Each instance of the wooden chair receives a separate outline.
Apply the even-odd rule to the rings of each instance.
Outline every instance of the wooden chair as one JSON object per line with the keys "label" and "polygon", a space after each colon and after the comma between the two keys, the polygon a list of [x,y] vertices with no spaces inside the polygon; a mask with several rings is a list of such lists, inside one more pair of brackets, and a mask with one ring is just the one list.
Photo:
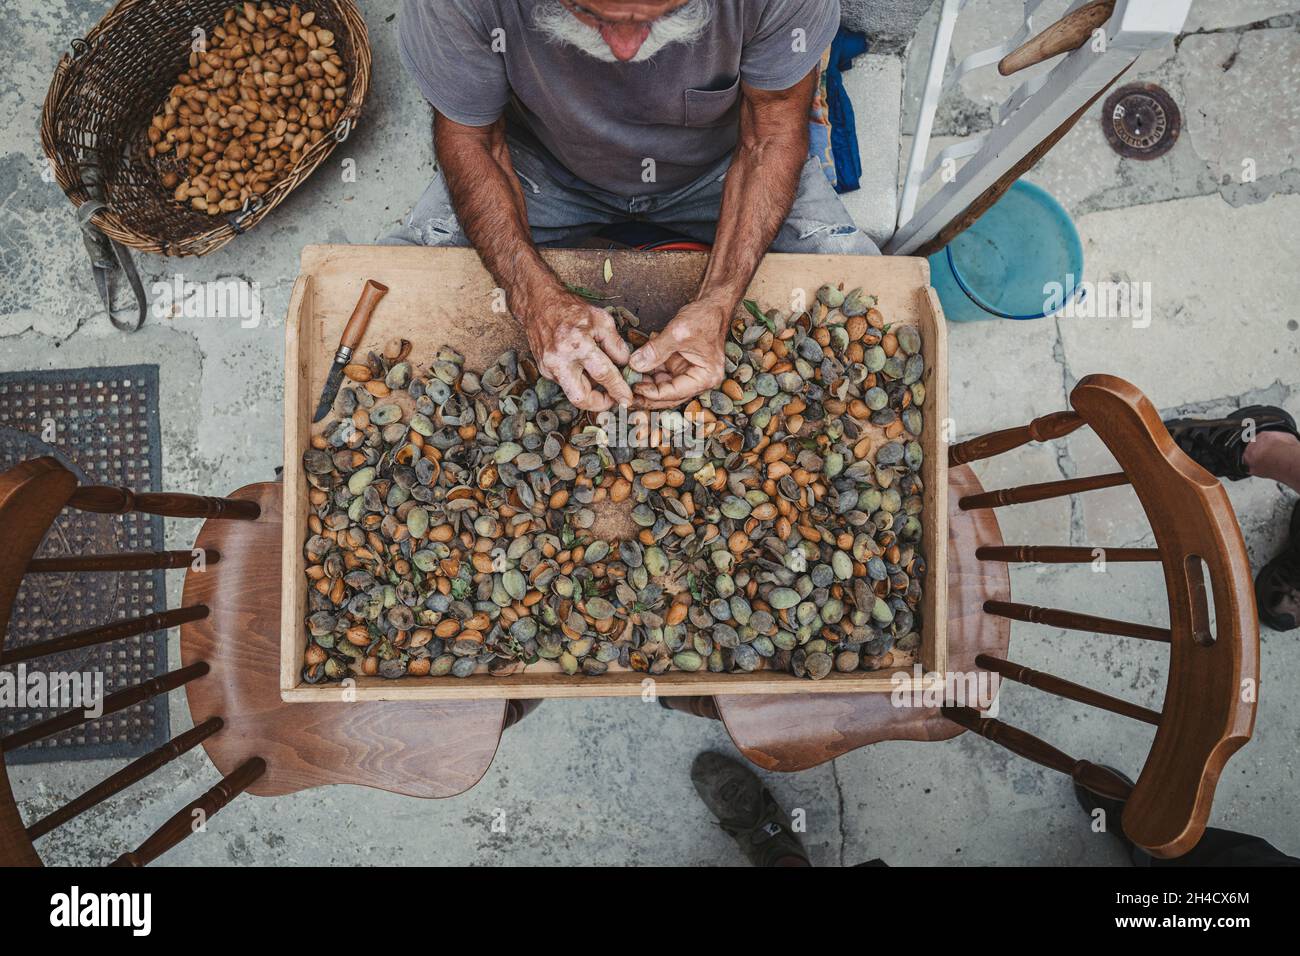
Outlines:
{"label": "wooden chair", "polygon": [[4,767],[4,753],[87,721],[80,709],[57,715],[0,738],[0,865],[40,865],[33,841],[118,793],[201,744],[223,779],[175,814],[136,849],[118,856],[114,865],[145,866],[188,836],[196,810],[210,817],[243,792],[262,795],[282,794],[330,783],[350,782],[422,797],[447,797],[464,791],[478,782],[493,758],[502,730],[525,715],[533,702],[493,701],[448,703],[282,704],[278,688],[280,605],[281,487],[278,483],[255,483],[223,499],[180,494],[138,494],[120,488],[78,487],[76,477],[53,458],[39,458],[0,474],[0,527],[5,527],[7,545],[0,553],[0,635],[7,635],[11,611],[24,573],[99,572],[190,567],[192,551],[32,558],[62,507],[102,513],[141,512],[174,517],[207,518],[194,545],[205,552],[205,569],[187,571],[182,607],[92,628],[18,648],[0,647],[0,664],[15,663],[181,625],[181,667],[104,697],[106,715],[183,686],[195,725],[37,821],[23,823]]}
{"label": "wooden chair", "polygon": [[[1247,553],[1227,495],[1217,480],[1176,448],[1150,401],[1133,385],[1112,376],[1094,374],[1081,380],[1070,396],[1073,410],[1044,416],[1023,427],[996,432],[953,446],[949,452],[952,511],[949,561],[958,576],[950,580],[950,653],[953,670],[963,670],[963,659],[1006,679],[1157,726],[1155,737],[1135,787],[1099,765],[1074,758],[1026,732],[968,707],[947,707],[921,715],[889,707],[877,695],[687,698],[668,706],[723,720],[741,751],[761,767],[796,771],[881,739],[941,740],[969,729],[1043,766],[1064,772],[1097,793],[1126,800],[1122,828],[1133,842],[1160,859],[1180,856],[1194,847],[1203,834],[1219,775],[1230,756],[1251,738],[1259,680],[1259,633]],[[1001,544],[993,509],[1130,484],[1152,526],[1157,548],[1106,548],[1107,561],[1148,561],[1162,564],[1169,610],[1168,628],[1118,621],[1074,611],[1017,604],[1005,597],[1006,562],[1091,563],[1094,548]],[[1006,659],[1006,627],[1014,620],[1170,644],[1165,701],[1158,712]],[[1029,443],[1063,437],[1087,424],[1120,464],[1120,472],[990,491],[980,489],[966,463],[993,457]],[[996,569],[1000,578],[969,571],[971,561]],[[947,732],[935,725],[936,717],[947,722]],[[1207,593],[1213,596],[1213,627]]]}
{"label": "wooden chair", "polygon": [[[1132,384],[1105,374],[1082,378],[1069,397],[1074,410],[1043,416],[1026,426],[985,435],[950,448],[951,465],[989,458],[1029,443],[1062,437],[1087,424],[1119,463],[1120,472],[1003,489],[965,497],[958,504],[964,510],[992,509],[1126,484],[1131,485],[1149,521],[1157,546],[1153,549],[1105,549],[1107,561],[1158,561],[1163,567],[1170,626],[1159,628],[1064,610],[990,601],[984,611],[992,617],[1167,643],[1170,647],[1165,699],[1159,712],[992,655],[981,655],[977,662],[1007,679],[1156,726],[1155,737],[1135,787],[1101,767],[1072,757],[1025,732],[967,708],[944,708],[948,718],[1033,761],[1068,774],[1092,791],[1126,800],[1122,828],[1133,842],[1157,858],[1177,857],[1194,848],[1204,832],[1218,778],[1229,757],[1248,741],[1253,729],[1259,680],[1259,628],[1246,549],[1228,497],[1220,482],[1176,448],[1150,401]],[[980,548],[979,559],[1000,562],[1091,563],[1091,547],[1012,546]]]}

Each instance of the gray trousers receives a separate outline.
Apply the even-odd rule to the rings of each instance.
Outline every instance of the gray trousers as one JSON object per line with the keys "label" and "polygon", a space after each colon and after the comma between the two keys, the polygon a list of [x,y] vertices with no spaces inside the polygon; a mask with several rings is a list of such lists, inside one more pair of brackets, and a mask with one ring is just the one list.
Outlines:
{"label": "gray trousers", "polygon": [[[601,190],[570,175],[553,160],[544,159],[536,150],[512,137],[508,140],[512,162],[524,193],[533,241],[539,245],[568,245],[592,235],[610,223],[638,220],[657,224],[702,242],[713,243],[730,156],[700,178],[675,192],[629,199]],[[801,170],[797,194],[789,214],[771,247],[772,252],[796,253],[879,255],[879,249],[865,233],[858,229],[814,158],[810,157]],[[414,207],[405,224],[383,238],[381,243],[435,246],[470,246],[457,220],[443,175],[439,171]]]}

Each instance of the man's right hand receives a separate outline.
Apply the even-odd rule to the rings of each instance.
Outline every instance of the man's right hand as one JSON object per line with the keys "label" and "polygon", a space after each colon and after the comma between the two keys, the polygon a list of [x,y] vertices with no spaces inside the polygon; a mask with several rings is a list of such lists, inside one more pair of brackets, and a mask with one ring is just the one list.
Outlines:
{"label": "man's right hand", "polygon": [[610,314],[565,289],[512,297],[512,310],[524,326],[539,372],[559,384],[572,404],[581,409],[600,412],[619,404],[631,404],[632,393],[618,367],[628,363],[629,351]]}

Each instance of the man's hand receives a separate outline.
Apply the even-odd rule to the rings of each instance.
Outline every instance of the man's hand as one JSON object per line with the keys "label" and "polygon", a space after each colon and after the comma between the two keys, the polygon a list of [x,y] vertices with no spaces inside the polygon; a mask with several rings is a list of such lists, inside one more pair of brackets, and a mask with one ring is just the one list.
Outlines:
{"label": "man's hand", "polygon": [[661,333],[632,355],[632,369],[650,376],[634,389],[640,403],[652,409],[675,406],[720,383],[725,375],[725,345],[727,326],[764,253],[774,239],[793,202],[807,150],[808,125],[806,120],[817,75],[815,70],[795,85],[783,91],[764,91],[742,84],[739,142],[726,177],[714,244],[697,299],[682,309]]}
{"label": "man's hand", "polygon": [[631,404],[632,394],[618,367],[628,362],[629,351],[609,313],[562,289],[526,297],[514,312],[524,326],[532,353],[542,374],[559,384],[572,404],[581,409],[599,412],[618,404]]}
{"label": "man's hand", "polygon": [[646,376],[634,389],[640,406],[653,409],[677,406],[720,384],[725,376],[725,341],[732,310],[717,300],[695,300],[683,307],[665,328],[632,355],[631,367]]}
{"label": "man's hand", "polygon": [[458,124],[439,113],[435,118],[435,148],[463,229],[498,285],[506,290],[513,314],[522,322],[540,372],[558,383],[575,406],[590,411],[604,411],[616,403],[631,403],[632,393],[616,366],[628,361],[628,350],[609,314],[569,292],[542,259],[532,242],[524,196],[511,162],[502,119],[482,128]]}

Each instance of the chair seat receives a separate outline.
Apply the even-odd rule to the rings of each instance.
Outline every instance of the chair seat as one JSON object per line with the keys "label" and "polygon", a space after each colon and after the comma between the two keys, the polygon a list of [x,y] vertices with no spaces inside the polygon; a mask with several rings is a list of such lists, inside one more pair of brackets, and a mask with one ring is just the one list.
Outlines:
{"label": "chair seat", "polygon": [[[965,730],[942,715],[938,708],[894,707],[888,693],[764,695],[715,696],[717,711],[738,749],[757,766],[771,771],[792,772],[808,769],[861,747],[884,740],[940,741],[956,737]],[[949,470],[948,615],[949,669],[962,672],[976,672],[975,658],[980,652],[1004,656],[1009,645],[1010,621],[983,613],[985,600],[1010,600],[1009,567],[1003,563],[976,559],[976,547],[1003,544],[1000,530],[993,510],[963,511],[956,505],[962,496],[984,491],[968,464]]]}
{"label": "chair seat", "polygon": [[351,783],[428,799],[454,796],[476,785],[492,762],[504,726],[507,701],[283,703],[279,691],[281,581],[282,485],[269,481],[243,487],[229,497],[257,501],[263,512],[256,521],[208,520],[203,526],[193,547],[217,550],[221,558],[201,572],[187,571],[184,589],[184,605],[205,604],[211,611],[205,619],[181,627],[181,654],[184,665],[206,660],[211,672],[186,686],[187,702],[195,724],[216,715],[225,721],[223,729],[202,743],[211,761],[224,776],[255,755],[267,761],[267,771],[247,791],[262,796],[281,795],[324,784]]}

